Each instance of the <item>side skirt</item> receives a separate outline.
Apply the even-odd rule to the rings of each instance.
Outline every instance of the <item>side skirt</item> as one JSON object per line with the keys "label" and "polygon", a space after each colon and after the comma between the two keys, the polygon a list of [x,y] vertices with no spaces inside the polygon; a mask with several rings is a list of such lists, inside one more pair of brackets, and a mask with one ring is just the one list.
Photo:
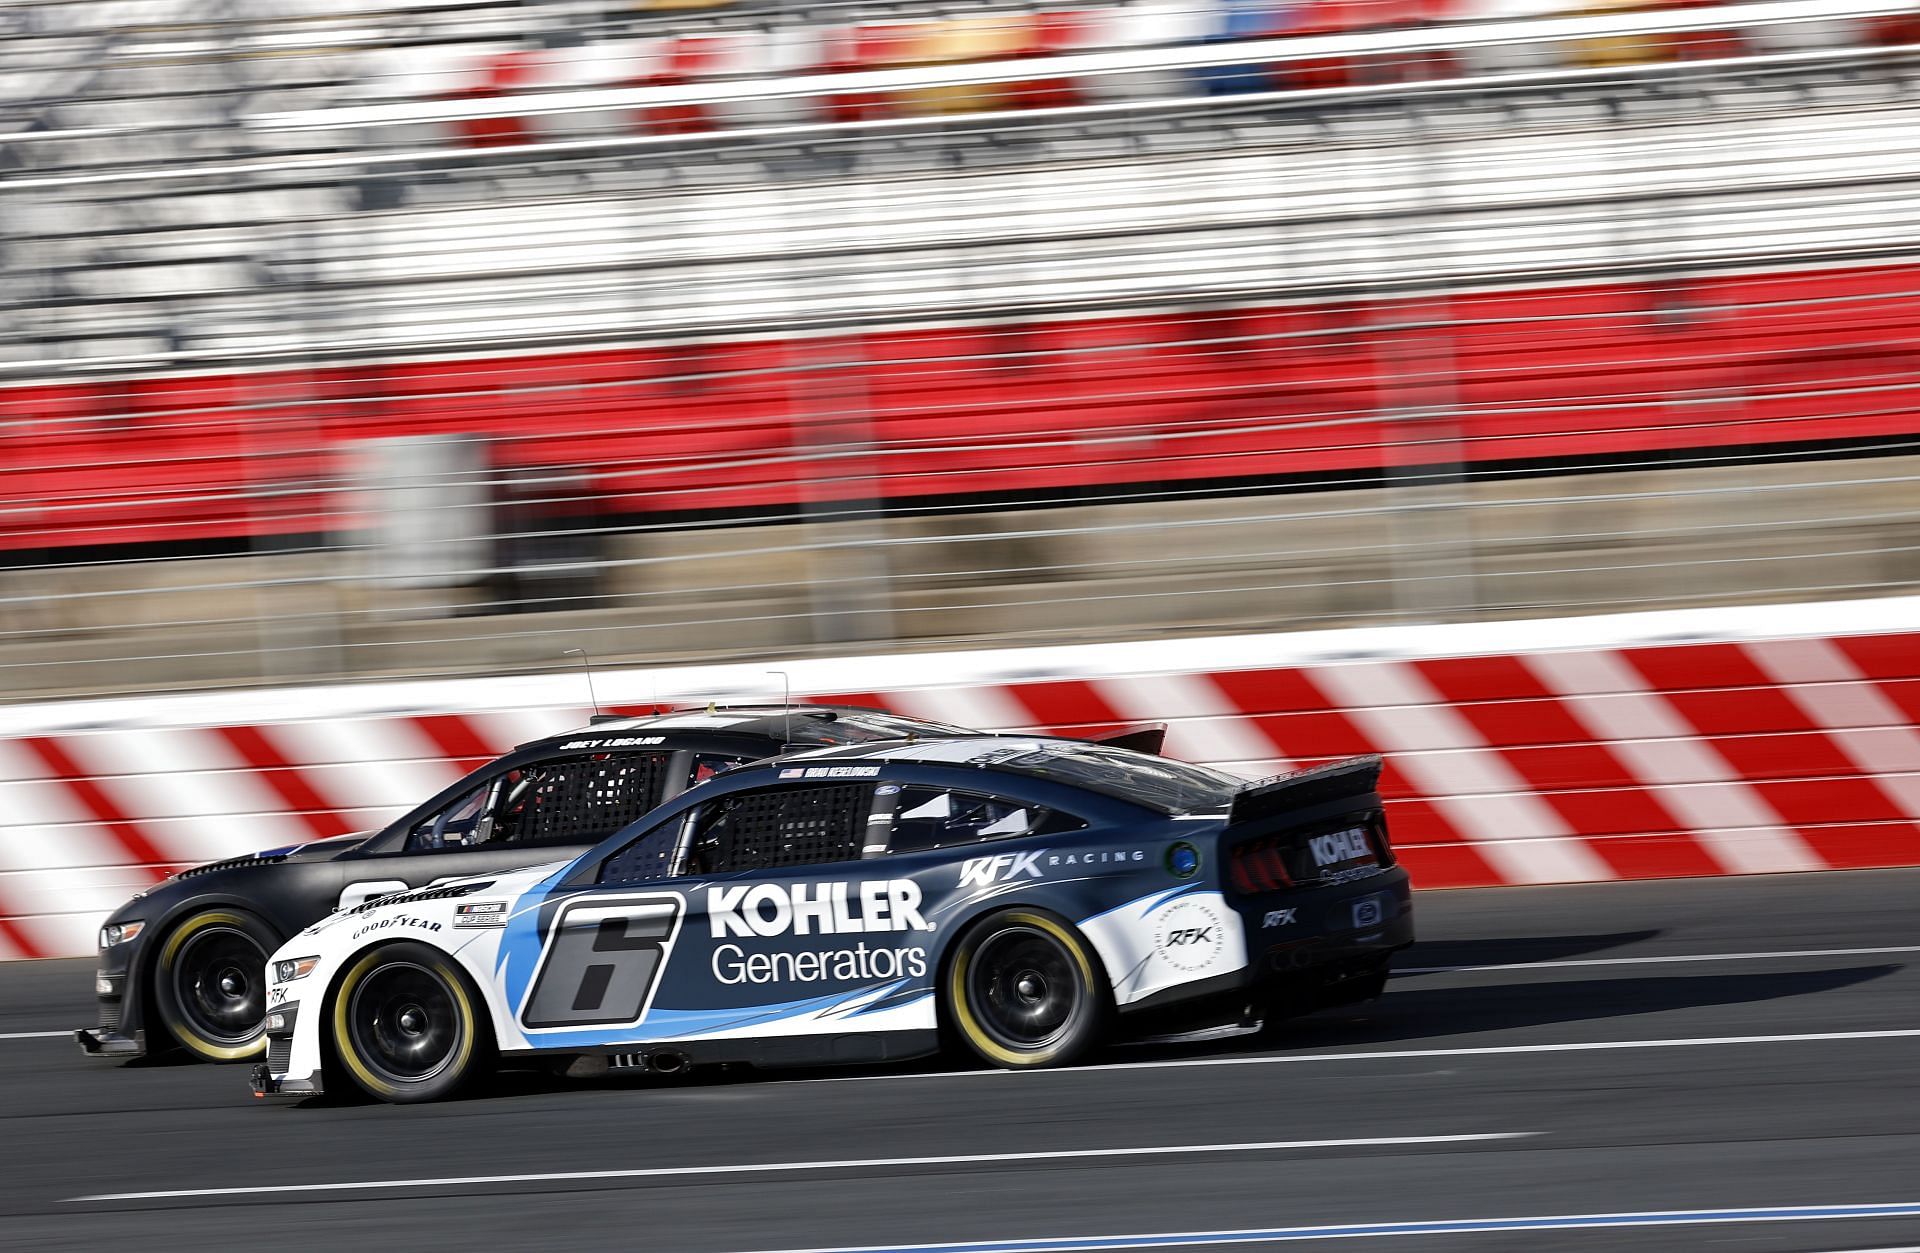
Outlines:
{"label": "side skirt", "polygon": [[628,1046],[606,1046],[581,1050],[522,1049],[501,1051],[501,1060],[552,1063],[578,1057],[605,1058],[612,1069],[649,1069],[670,1071],[694,1065],[741,1064],[769,1067],[858,1064],[906,1060],[933,1055],[941,1049],[938,1031],[928,1029],[826,1035],[712,1039],[692,1039],[681,1042],[658,1041]]}

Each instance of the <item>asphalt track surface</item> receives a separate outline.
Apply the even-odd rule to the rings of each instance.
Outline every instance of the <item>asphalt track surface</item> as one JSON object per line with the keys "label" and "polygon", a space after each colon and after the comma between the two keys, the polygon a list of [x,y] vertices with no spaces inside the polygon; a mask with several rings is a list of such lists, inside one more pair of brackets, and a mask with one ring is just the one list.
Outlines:
{"label": "asphalt track surface", "polygon": [[[641,1249],[688,1253],[864,1247],[922,1250],[958,1243],[1035,1253],[1095,1248],[1395,1250],[1401,1253],[1713,1249],[1815,1252],[1920,1248],[1920,870],[1433,893],[1418,899],[1422,939],[1378,1004],[1296,1021],[1280,1035],[1112,1048],[1097,1067],[1022,1075],[978,1070],[953,1061],[882,1070],[726,1074],[675,1081],[630,1077],[587,1083],[508,1075],[469,1100],[426,1107],[260,1102],[248,1097],[244,1068],[88,1062],[67,1039],[34,1036],[89,1021],[87,961],[0,966],[0,1247],[11,1249]],[[187,1196],[84,1199],[199,1189],[256,1189]],[[1868,1218],[1843,1206],[1889,1206]]]}

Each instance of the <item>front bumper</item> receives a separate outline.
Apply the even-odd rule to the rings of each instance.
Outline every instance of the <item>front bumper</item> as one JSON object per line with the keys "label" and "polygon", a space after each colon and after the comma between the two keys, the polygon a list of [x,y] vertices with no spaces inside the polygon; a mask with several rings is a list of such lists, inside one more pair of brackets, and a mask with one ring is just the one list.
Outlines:
{"label": "front bumper", "polygon": [[96,1001],[98,1005],[98,1026],[75,1031],[76,1042],[86,1055],[117,1060],[139,1058],[147,1054],[146,1034],[141,1024],[142,1007],[137,1000],[137,989],[129,975],[133,965],[131,952],[136,941],[99,952],[95,974]]}
{"label": "front bumper", "polygon": [[321,1074],[317,1072],[303,1076],[286,1075],[275,1079],[267,1064],[253,1066],[251,1073],[252,1093],[257,1099],[270,1096],[299,1097],[324,1095],[324,1083]]}
{"label": "front bumper", "polygon": [[130,1035],[104,1027],[80,1029],[75,1032],[76,1041],[86,1055],[118,1059],[128,1059],[142,1057],[146,1054],[145,1032],[137,1030]]}
{"label": "front bumper", "polygon": [[287,1001],[268,1009],[266,1030],[268,1045],[267,1060],[251,1069],[250,1075],[254,1097],[281,1096],[300,1097],[324,1094],[323,1077],[318,1069],[302,1074],[293,1073],[294,1038],[301,1010],[299,1001]]}

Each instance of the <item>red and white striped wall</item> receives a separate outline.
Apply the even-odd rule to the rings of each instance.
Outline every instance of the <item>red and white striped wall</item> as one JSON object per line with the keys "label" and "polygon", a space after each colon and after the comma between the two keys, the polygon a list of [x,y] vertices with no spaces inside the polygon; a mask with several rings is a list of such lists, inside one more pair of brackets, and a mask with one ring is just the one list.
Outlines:
{"label": "red and white striped wall", "polygon": [[[1920,863],[1920,596],[1833,604],[1680,611],[1527,622],[1403,627],[1093,645],[601,673],[597,686],[608,706],[635,713],[657,702],[765,700],[781,694],[873,704],[966,725],[1073,732],[1143,720],[1170,722],[1169,753],[1256,776],[1351,753],[1383,752],[1394,839],[1419,886],[1435,887],[1804,871]],[[513,744],[585,722],[578,673],[0,707],[0,958],[88,953],[100,918],[126,897],[183,865],[376,826]]]}

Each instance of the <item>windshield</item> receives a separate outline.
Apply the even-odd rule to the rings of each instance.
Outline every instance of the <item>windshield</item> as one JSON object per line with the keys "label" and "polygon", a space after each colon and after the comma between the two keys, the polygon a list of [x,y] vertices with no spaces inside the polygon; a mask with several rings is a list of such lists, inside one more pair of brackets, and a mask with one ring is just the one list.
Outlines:
{"label": "windshield", "polygon": [[932,737],[976,736],[980,732],[927,721],[862,710],[855,716],[843,717],[827,725],[830,733],[849,743],[863,743],[902,739],[922,739]]}
{"label": "windshield", "polygon": [[1061,782],[1138,804],[1170,815],[1224,807],[1247,781],[1218,770],[1125,749],[1090,745],[1055,745],[992,762],[993,767]]}

